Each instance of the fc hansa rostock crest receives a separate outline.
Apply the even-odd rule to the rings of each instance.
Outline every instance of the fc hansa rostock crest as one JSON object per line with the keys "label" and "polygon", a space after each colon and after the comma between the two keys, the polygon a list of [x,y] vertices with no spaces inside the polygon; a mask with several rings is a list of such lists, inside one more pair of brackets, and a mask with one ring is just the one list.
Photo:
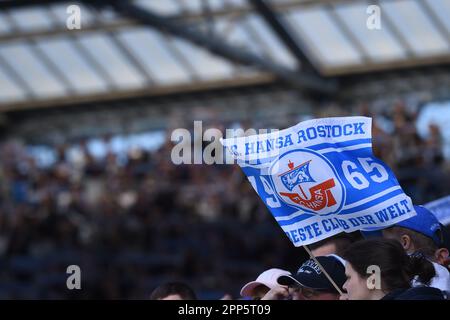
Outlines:
{"label": "fc hansa rostock crest", "polygon": [[318,153],[308,149],[296,149],[298,150],[289,151],[280,156],[270,167],[270,172],[271,178],[278,196],[284,203],[298,208],[310,213],[320,215],[326,215],[335,213],[342,208],[345,198],[345,189],[334,168],[330,162]]}

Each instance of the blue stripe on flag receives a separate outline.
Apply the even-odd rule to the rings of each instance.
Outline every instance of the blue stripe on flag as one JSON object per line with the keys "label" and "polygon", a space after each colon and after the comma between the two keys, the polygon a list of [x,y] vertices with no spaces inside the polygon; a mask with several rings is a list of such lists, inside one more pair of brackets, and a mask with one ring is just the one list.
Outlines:
{"label": "blue stripe on flag", "polygon": [[345,210],[345,209],[340,212],[341,215],[349,214],[367,209],[372,207],[376,205],[381,202],[386,201],[393,197],[404,193],[402,189],[401,188],[397,190],[395,190],[385,195],[375,199],[356,207],[349,209]]}
{"label": "blue stripe on flag", "polygon": [[276,221],[278,222],[280,226],[287,226],[295,223],[300,222],[312,216],[312,214],[306,213],[302,214],[300,214],[300,215],[289,220],[280,221]]}
{"label": "blue stripe on flag", "polygon": [[342,148],[350,146],[354,146],[354,145],[371,143],[371,139],[367,139],[358,139],[344,142],[328,143],[322,143],[306,147],[307,148],[314,150],[320,150],[328,148]]}

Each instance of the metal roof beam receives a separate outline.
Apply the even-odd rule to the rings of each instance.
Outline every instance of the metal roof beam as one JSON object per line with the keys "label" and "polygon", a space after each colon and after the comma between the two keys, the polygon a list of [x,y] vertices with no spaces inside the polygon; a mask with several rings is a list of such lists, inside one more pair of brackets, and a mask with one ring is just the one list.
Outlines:
{"label": "metal roof beam", "polygon": [[231,61],[245,65],[256,67],[264,71],[268,71],[276,75],[281,79],[293,86],[299,88],[324,93],[334,93],[337,89],[335,81],[326,81],[318,77],[297,72],[291,70],[254,54],[249,51],[229,45],[222,39],[209,37],[199,31],[188,28],[185,25],[171,21],[166,18],[128,2],[122,1],[114,1],[111,4],[116,11],[139,20],[143,23],[159,30],[188,41],[206,49],[212,53],[223,57]]}
{"label": "metal roof beam", "polygon": [[260,14],[266,22],[272,29],[282,42],[297,59],[300,64],[302,71],[310,73],[319,76],[319,73],[309,60],[309,58],[305,55],[298,38],[294,37],[295,33],[290,30],[289,26],[283,19],[279,14],[277,14],[270,4],[263,0],[248,0],[255,8]]}
{"label": "metal roof beam", "polygon": [[125,99],[133,99],[142,98],[172,96],[177,94],[203,92],[210,90],[221,90],[235,88],[240,88],[263,85],[268,85],[272,84],[276,81],[276,77],[270,74],[265,74],[261,73],[252,77],[248,77],[235,78],[227,80],[203,81],[196,81],[185,84],[176,84],[164,86],[148,87],[138,89],[120,90],[112,92],[87,94],[78,94],[66,96],[28,101],[12,102],[0,103],[0,112],[19,112],[21,111],[52,108],[58,108],[81,105],[85,105],[110,102]]}

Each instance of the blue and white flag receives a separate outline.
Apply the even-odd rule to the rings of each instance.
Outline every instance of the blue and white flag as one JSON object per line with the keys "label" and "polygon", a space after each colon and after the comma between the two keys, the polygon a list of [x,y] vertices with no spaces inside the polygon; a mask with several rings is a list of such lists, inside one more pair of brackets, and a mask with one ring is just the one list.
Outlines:
{"label": "blue and white flag", "polygon": [[424,207],[431,211],[436,217],[439,221],[441,223],[445,225],[449,225],[450,223],[450,195],[445,197],[435,200],[424,205]]}
{"label": "blue and white flag", "polygon": [[411,199],[404,193],[391,169],[373,155],[371,140],[371,118],[363,117],[339,117],[308,120],[286,129],[264,134],[220,140],[237,161],[255,190],[265,203],[278,223],[295,246],[311,244],[341,232],[352,232],[359,229],[374,227],[383,227],[391,225],[415,215]]}

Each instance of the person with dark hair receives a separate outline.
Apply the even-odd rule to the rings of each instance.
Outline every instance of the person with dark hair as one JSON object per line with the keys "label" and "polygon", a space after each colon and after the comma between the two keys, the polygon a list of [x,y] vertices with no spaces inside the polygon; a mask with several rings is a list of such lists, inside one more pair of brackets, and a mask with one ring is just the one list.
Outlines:
{"label": "person with dark hair", "polygon": [[341,256],[345,250],[349,245],[357,240],[361,237],[358,232],[348,233],[343,232],[327,238],[309,245],[310,250],[314,256],[324,256],[332,254],[337,254],[335,255]]}
{"label": "person with dark hair", "polygon": [[441,222],[440,224],[442,232],[442,242],[439,249],[437,250],[435,254],[437,257],[437,262],[445,267],[450,271],[450,231],[449,227],[444,225]]}
{"label": "person with dark hair", "polygon": [[[407,255],[398,241],[389,239],[383,239],[369,239],[360,241],[353,244],[348,248],[343,257],[346,261],[345,272],[347,279],[343,286],[347,293],[347,299],[352,300],[442,300],[446,298],[443,292],[439,289],[427,286],[435,275],[435,271],[431,262],[427,260],[423,254],[419,253],[411,255]],[[419,287],[410,287],[413,279],[420,281],[423,285]]]}
{"label": "person with dark hair", "polygon": [[150,300],[197,300],[196,296],[193,290],[187,285],[183,283],[179,282],[170,282],[161,285],[154,289],[150,296]]}
{"label": "person with dark hair", "polygon": [[[432,212],[422,206],[414,205],[416,215],[387,228],[372,228],[370,232],[362,232],[367,237],[372,237],[376,236],[395,240],[399,242],[407,253],[411,255],[416,253],[420,253],[433,263],[436,275],[431,281],[430,286],[435,287],[444,291],[450,291],[450,274],[446,265],[442,266],[448,258],[449,253],[448,234],[444,227],[437,219]],[[420,285],[419,281],[413,281],[413,286]]]}

